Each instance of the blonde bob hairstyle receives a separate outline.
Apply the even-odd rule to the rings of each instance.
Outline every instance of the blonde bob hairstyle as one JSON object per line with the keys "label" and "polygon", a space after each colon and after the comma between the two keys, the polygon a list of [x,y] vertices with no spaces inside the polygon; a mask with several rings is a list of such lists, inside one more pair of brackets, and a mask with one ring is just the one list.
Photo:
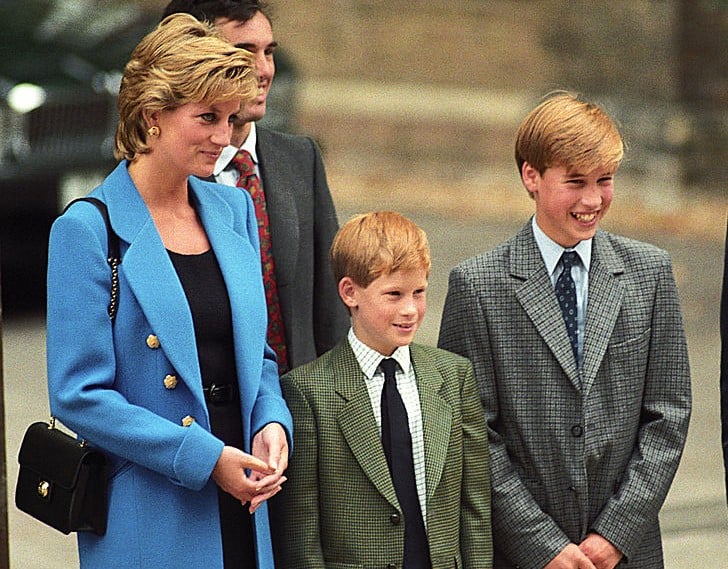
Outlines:
{"label": "blonde bob hairstyle", "polygon": [[616,124],[599,105],[580,100],[576,94],[560,91],[551,94],[525,117],[518,130],[515,143],[515,157],[520,172],[525,161],[541,174],[549,167],[560,166],[589,172],[597,168],[608,168],[614,171],[620,166],[624,153],[624,143]]}
{"label": "blonde bob hairstyle", "polygon": [[167,17],[138,44],[125,68],[121,83],[118,100],[119,119],[115,142],[115,155],[117,159],[125,158],[132,161],[140,154],[148,153],[146,116],[157,111],[173,110],[188,103],[214,103],[240,98],[242,105],[257,93],[257,82],[253,56],[248,51],[234,47],[221,36],[211,24],[201,22],[187,14],[174,14]]}
{"label": "blonde bob hairstyle", "polygon": [[330,251],[331,266],[337,283],[344,277],[350,277],[357,285],[365,288],[378,277],[391,274],[396,271],[424,270],[429,277],[431,262],[430,250],[425,232],[414,223],[397,212],[387,211],[378,211],[355,216],[341,226],[334,239]]}

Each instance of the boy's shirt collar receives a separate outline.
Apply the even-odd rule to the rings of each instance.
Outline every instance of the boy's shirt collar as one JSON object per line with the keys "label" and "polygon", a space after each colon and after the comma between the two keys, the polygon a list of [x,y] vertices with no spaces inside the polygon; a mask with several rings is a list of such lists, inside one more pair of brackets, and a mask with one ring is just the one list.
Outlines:
{"label": "boy's shirt collar", "polygon": [[386,356],[371,348],[359,340],[356,336],[352,328],[350,328],[347,338],[362,371],[369,381],[375,374],[382,360],[388,357],[395,359],[405,373],[409,373],[411,362],[410,351],[409,346],[402,346],[396,349],[391,356]]}
{"label": "boy's shirt collar", "polygon": [[553,275],[564,251],[576,251],[580,258],[585,271],[588,273],[590,268],[593,238],[579,242],[575,247],[567,249],[558,244],[545,234],[538,225],[535,216],[532,219],[532,227],[534,236],[547,269],[549,275]]}

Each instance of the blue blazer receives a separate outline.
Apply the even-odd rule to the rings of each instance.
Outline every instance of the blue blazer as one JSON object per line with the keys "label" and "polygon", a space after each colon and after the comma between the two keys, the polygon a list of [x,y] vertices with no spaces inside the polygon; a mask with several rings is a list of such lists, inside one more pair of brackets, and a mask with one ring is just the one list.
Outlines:
{"label": "blue blazer", "polygon": [[[134,568],[223,567],[216,485],[210,477],[224,444],[212,434],[204,398],[191,312],[181,285],[148,210],[131,179],[124,160],[91,195],[107,203],[112,226],[121,240],[120,293],[118,313],[112,326],[106,312],[110,294],[110,270],[106,262],[107,244],[104,222],[93,204],[77,203],[55,221],[50,235],[48,281],[47,350],[51,413],[71,429],[108,454],[111,462],[108,531],[104,537],[79,533],[79,551],[82,568]],[[227,284],[233,319],[236,368],[247,452],[253,435],[270,421],[282,423],[291,442],[292,420],[281,394],[274,354],[265,341],[267,316],[260,268],[257,226],[251,199],[242,191],[189,178],[190,199],[196,207]],[[267,508],[264,504],[254,516],[259,568],[273,569]]]}

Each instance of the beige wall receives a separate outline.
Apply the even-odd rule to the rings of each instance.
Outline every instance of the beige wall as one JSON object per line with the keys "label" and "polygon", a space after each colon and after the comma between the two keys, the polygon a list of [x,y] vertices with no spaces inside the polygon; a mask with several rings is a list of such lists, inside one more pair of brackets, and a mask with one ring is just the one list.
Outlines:
{"label": "beige wall", "polygon": [[671,90],[672,77],[670,40],[675,2],[637,0],[612,2],[590,1],[576,3],[563,1],[461,0],[454,2],[437,2],[425,0],[307,0],[278,0],[273,3],[276,31],[283,45],[290,49],[307,78],[374,79],[390,82],[410,82],[488,89],[523,89],[540,91],[568,78],[615,90],[636,89],[657,93]]}
{"label": "beige wall", "polygon": [[[644,101],[674,99],[675,89],[672,40],[675,2],[638,0],[613,2],[515,1],[461,0],[455,3],[420,0],[277,0],[274,4],[274,29],[281,44],[292,56],[301,74],[299,129],[317,137],[335,163],[355,170],[373,154],[385,170],[422,170],[435,158],[443,158],[465,176],[481,170],[498,171],[512,167],[511,138],[519,119],[543,94],[557,88],[574,89],[613,105],[611,110],[629,126],[627,136],[640,149],[643,136],[662,152],[670,153],[669,143],[662,140],[674,125],[665,124],[668,118],[645,112]],[[671,172],[675,165],[671,158],[666,166]]]}
{"label": "beige wall", "polygon": [[[454,2],[400,1],[310,0],[305,11],[295,7],[301,3],[291,0],[280,0],[276,3],[275,26],[282,43],[292,51],[307,77],[379,80],[386,82],[424,83],[456,87],[497,88],[511,89],[541,83],[544,65],[549,75],[554,63],[539,44],[538,34],[529,34],[528,30],[539,23],[536,15],[518,8],[519,2],[496,2],[466,1]],[[528,66],[529,59],[538,62],[537,66]]]}
{"label": "beige wall", "polygon": [[[621,122],[630,150],[624,169],[656,186],[679,184],[682,177],[681,153],[699,138],[699,125],[689,109],[678,105],[677,57],[680,0],[582,0],[458,0],[454,2],[418,0],[271,0],[276,38],[295,63],[300,76],[296,128],[317,138],[332,165],[356,173],[376,159],[385,172],[423,172],[435,160],[442,160],[465,178],[484,171],[500,173],[512,168],[511,140],[519,119],[546,93],[559,87],[577,91],[600,102]],[[167,2],[149,1],[142,4],[158,11]],[[717,125],[726,111],[719,111],[708,119]],[[724,144],[710,156],[725,155]]]}

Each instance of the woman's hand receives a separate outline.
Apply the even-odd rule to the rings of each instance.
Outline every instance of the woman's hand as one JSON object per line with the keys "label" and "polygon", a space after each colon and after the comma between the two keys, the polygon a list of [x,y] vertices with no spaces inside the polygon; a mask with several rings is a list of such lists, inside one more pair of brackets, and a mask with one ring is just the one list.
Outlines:
{"label": "woman's hand", "polygon": [[[243,503],[252,502],[264,486],[261,482],[266,476],[275,474],[275,469],[263,461],[234,447],[225,446],[212,472],[212,477],[220,488],[230,494]],[[251,470],[251,477],[247,475],[246,469]]]}
{"label": "woman's hand", "polygon": [[269,423],[254,436],[252,443],[252,454],[268,463],[274,471],[267,475],[251,471],[250,478],[258,483],[259,493],[251,500],[250,509],[251,514],[265,501],[280,491],[282,485],[287,479],[283,474],[288,464],[288,444],[286,434],[282,426],[278,423]]}

